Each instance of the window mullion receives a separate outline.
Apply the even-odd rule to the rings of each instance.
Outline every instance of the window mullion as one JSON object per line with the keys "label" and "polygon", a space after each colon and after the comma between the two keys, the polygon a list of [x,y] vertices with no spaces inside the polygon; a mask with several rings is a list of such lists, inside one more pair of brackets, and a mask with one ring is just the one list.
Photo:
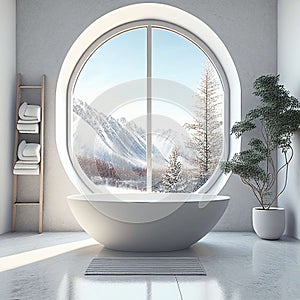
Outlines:
{"label": "window mullion", "polygon": [[147,28],[147,147],[146,151],[147,169],[147,190],[148,192],[152,192],[152,29],[150,25],[148,25]]}

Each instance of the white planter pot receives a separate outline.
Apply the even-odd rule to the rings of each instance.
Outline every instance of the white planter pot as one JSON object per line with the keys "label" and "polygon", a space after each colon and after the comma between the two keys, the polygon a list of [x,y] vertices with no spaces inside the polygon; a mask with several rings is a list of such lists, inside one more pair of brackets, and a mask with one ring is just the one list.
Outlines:
{"label": "white planter pot", "polygon": [[283,233],[285,228],[285,208],[277,208],[273,207],[267,210],[264,210],[259,207],[254,207],[252,211],[252,222],[254,230],[259,237],[263,239],[274,240],[279,239]]}

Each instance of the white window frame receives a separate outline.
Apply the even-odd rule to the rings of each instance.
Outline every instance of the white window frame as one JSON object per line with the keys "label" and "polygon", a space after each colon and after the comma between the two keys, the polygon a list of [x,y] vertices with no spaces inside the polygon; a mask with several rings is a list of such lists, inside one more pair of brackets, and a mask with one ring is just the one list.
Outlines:
{"label": "white window frame", "polygon": [[[64,168],[75,186],[83,193],[95,192],[91,182],[82,170],[74,156],[71,145],[72,111],[71,93],[81,68],[94,51],[106,41],[118,34],[133,28],[146,27],[150,26],[165,28],[183,36],[192,42],[204,52],[214,65],[222,82],[224,93],[224,145],[221,159],[224,160],[232,157],[233,153],[237,152],[240,147],[240,140],[233,139],[229,134],[229,128],[237,121],[241,119],[241,110],[240,85],[236,69],[226,48],[220,39],[202,22],[186,12],[170,6],[161,4],[148,3],[128,6],[114,11],[97,20],[84,31],[75,42],[69,51],[62,66],[57,85],[56,102],[56,139],[59,152]],[[200,188],[198,192],[218,194],[224,186],[229,176],[222,174],[218,167],[205,185]],[[151,32],[148,28],[147,33],[148,44],[151,48]],[[151,111],[151,101],[147,101],[147,112]],[[147,159],[147,169],[151,170],[151,159]],[[150,134],[147,140],[148,147],[152,143]],[[151,100],[151,93],[146,97]],[[147,151],[147,155],[151,155],[151,151]],[[146,15],[150,16],[147,18],[141,18]],[[147,127],[151,129],[151,122]],[[151,71],[147,74],[149,79]],[[148,178],[147,182],[153,182]],[[149,85],[147,90],[151,91]],[[151,84],[151,79],[147,84]]]}

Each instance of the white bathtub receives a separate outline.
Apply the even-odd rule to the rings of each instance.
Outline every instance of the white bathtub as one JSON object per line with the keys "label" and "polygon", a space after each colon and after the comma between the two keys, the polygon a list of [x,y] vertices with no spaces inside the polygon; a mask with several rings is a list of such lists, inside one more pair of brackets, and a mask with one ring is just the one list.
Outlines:
{"label": "white bathtub", "polygon": [[223,214],[228,204],[230,197],[202,194],[189,194],[179,193],[175,194],[147,193],[131,194],[104,194],[76,195],[68,196],[68,202],[73,214],[83,229],[91,236],[101,244],[108,248],[123,251],[167,251],[180,250],[189,247],[207,234],[217,223]]}

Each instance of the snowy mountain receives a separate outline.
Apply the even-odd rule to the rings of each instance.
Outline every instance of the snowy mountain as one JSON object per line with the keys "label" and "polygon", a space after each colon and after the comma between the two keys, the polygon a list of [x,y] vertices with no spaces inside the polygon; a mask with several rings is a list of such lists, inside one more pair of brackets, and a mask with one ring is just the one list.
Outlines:
{"label": "snowy mountain", "polygon": [[[72,144],[73,150],[82,169],[87,176],[92,181],[98,186],[103,185],[113,187],[120,189],[141,190],[146,190],[147,163],[146,156],[146,133],[144,129],[139,126],[133,121],[128,122],[124,117],[117,119],[110,115],[106,115],[80,99],[74,99],[73,106],[74,117],[73,122],[73,137]],[[197,178],[194,178],[191,172],[194,168],[191,163],[192,151],[186,147],[187,137],[183,130],[165,129],[161,128],[155,130],[152,134],[152,187],[154,191],[161,191],[161,180],[169,164],[170,155],[175,146],[178,151],[178,158],[182,166],[182,175],[184,179],[182,186],[184,191],[195,191],[195,185],[198,184]]]}
{"label": "snowy mountain", "polygon": [[[146,131],[139,127],[133,122],[127,122],[125,118],[117,120],[111,116],[107,116],[86,103],[79,99],[74,99],[73,106],[73,112],[80,118],[77,118],[73,135],[73,145],[75,154],[79,156],[92,157],[105,161],[110,162],[114,165],[121,166],[125,168],[132,167],[146,168]],[[160,139],[159,142],[160,145],[165,144],[165,147],[168,151],[162,151],[154,144],[152,147],[152,154],[157,164],[164,165],[167,163],[169,150],[170,146],[167,146],[168,142]]]}

